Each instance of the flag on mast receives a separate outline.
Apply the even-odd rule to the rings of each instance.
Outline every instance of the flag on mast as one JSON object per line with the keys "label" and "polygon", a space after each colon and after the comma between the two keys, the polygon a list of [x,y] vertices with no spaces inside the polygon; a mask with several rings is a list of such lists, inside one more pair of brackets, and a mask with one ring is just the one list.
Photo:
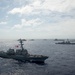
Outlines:
{"label": "flag on mast", "polygon": [[17,48],[20,46],[18,45],[14,46]]}

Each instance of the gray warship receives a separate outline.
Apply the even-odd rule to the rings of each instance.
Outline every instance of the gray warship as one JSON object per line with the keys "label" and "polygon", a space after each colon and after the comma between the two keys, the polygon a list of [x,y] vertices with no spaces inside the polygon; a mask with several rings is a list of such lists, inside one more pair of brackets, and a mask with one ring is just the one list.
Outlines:
{"label": "gray warship", "polygon": [[49,56],[37,55],[33,55],[29,54],[27,50],[25,48],[24,50],[23,44],[24,46],[23,41],[27,41],[24,39],[20,39],[18,40],[20,44],[20,49],[15,49],[17,50],[11,49],[10,48],[7,52],[1,51],[0,52],[0,56],[1,58],[14,59],[21,62],[29,62],[40,63],[44,63],[44,62],[48,57]]}
{"label": "gray warship", "polygon": [[61,40],[62,42],[55,43],[55,44],[59,44],[68,45],[75,45],[75,43],[71,43],[68,38],[65,42],[65,40]]}

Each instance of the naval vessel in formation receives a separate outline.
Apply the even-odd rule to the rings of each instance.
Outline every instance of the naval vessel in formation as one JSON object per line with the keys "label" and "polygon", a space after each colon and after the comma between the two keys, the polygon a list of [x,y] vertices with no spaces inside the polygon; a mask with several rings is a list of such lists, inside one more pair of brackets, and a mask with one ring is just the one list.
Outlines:
{"label": "naval vessel in formation", "polygon": [[20,49],[16,49],[16,52],[14,49],[10,49],[6,52],[2,51],[0,51],[0,57],[3,58],[13,59],[23,62],[29,62],[40,63],[44,63],[44,62],[48,57],[49,56],[37,55],[33,55],[29,54],[27,50],[25,48],[24,50],[23,44],[24,46],[23,41],[27,41],[24,39],[20,39],[18,40],[20,44]]}
{"label": "naval vessel in formation", "polygon": [[75,45],[75,43],[71,43],[67,38],[66,42],[65,40],[57,40],[59,41],[63,41],[61,42],[56,43],[54,44],[58,44],[69,45]]}

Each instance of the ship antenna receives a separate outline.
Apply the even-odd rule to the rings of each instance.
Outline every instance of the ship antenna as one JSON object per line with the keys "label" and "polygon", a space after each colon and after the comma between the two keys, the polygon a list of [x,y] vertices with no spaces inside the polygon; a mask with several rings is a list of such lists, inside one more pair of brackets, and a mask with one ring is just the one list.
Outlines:
{"label": "ship antenna", "polygon": [[23,41],[27,41],[24,39],[20,39],[18,40],[20,44],[22,50],[24,50],[23,46],[23,44],[24,46]]}

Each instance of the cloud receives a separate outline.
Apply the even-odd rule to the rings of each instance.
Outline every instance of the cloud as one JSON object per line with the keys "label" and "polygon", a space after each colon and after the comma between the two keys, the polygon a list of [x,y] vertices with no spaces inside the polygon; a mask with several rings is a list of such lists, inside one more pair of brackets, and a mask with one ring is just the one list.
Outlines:
{"label": "cloud", "polygon": [[39,14],[37,13],[42,11],[43,13],[44,11],[47,12],[45,11],[49,12],[53,11],[62,12],[67,12],[75,8],[75,0],[56,0],[58,1],[54,0],[43,0],[45,1],[39,0],[35,0],[37,1],[33,0],[33,2],[32,2],[29,4],[21,7],[15,8],[14,8],[7,13],[15,14],[19,13],[20,14],[32,14],[33,13],[34,14],[36,13]]}
{"label": "cloud", "polygon": [[[14,36],[15,34],[16,37],[20,36],[20,33],[23,37],[25,35],[30,38],[32,37],[33,39],[33,37],[38,38],[48,38],[52,37],[56,38],[56,37],[60,38],[67,37],[65,38],[70,37],[75,37],[74,32],[75,34],[75,0],[22,0],[24,1],[20,0],[16,0],[12,1],[4,1],[0,4],[2,4],[1,10],[0,14],[1,13],[0,17],[1,17],[2,22],[0,22],[0,26],[2,24],[7,24],[7,22],[5,22],[5,20],[9,20],[8,21],[8,25],[5,25],[1,26],[1,28],[4,32],[4,36],[7,30],[12,37],[12,35]],[[6,10],[6,7],[8,4],[10,7],[9,6]],[[18,36],[16,36],[17,33]],[[4,6],[3,4],[4,2]],[[5,9],[3,9],[4,7]]]}
{"label": "cloud", "polygon": [[[36,13],[34,14],[38,13],[38,9],[39,10],[41,5],[41,1],[39,0],[34,1],[34,0],[33,1],[33,4],[32,2],[29,4],[24,6],[24,4],[22,7],[14,8],[7,13],[14,14],[19,14],[17,13],[22,14],[29,14]],[[36,11],[35,12],[35,10],[36,10]]]}
{"label": "cloud", "polygon": [[27,20],[25,19],[21,19],[21,23],[19,24],[14,25],[12,28],[13,29],[21,29],[25,28],[29,28],[33,27],[31,28],[37,27],[37,26],[42,24],[43,23],[39,20],[41,19],[36,18],[38,19]]}
{"label": "cloud", "polygon": [[31,8],[33,7],[31,7],[27,5],[27,6],[24,7],[24,6],[20,8],[15,8],[8,12],[8,13],[15,14],[19,13],[22,14],[26,14],[31,13],[33,9]]}
{"label": "cloud", "polygon": [[14,25],[13,28],[15,30],[20,30],[20,32],[24,32],[29,33],[26,35],[31,36],[31,35],[28,34],[31,33],[32,34],[32,39],[35,35],[36,36],[39,38],[75,38],[75,34],[74,36],[75,32],[75,19],[70,19],[58,22],[59,23],[45,24],[44,22],[40,22],[40,20],[39,19],[33,20],[35,19],[31,20],[27,20],[23,19],[21,20],[21,24]]}
{"label": "cloud", "polygon": [[8,23],[4,21],[3,21],[1,23],[0,21],[0,25],[3,24],[1,25],[6,24]]}
{"label": "cloud", "polygon": [[75,3],[74,5],[75,1],[75,0],[70,1],[72,0],[56,0],[58,1],[54,0],[45,0],[45,1],[42,6],[44,9],[53,11],[64,12],[69,11],[74,8],[75,8]]}
{"label": "cloud", "polygon": [[67,19],[69,20],[61,21],[58,23],[45,25],[42,27],[42,26],[38,28],[38,29],[40,33],[43,32],[42,35],[46,34],[45,35],[48,39],[49,37],[54,38],[75,38],[75,19]]}

